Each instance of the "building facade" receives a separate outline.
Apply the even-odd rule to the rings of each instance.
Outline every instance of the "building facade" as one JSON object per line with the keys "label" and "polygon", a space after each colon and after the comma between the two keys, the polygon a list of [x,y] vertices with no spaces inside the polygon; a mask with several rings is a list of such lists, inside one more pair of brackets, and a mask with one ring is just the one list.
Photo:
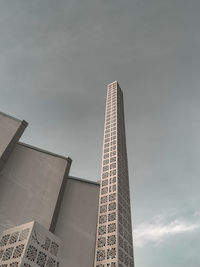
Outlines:
{"label": "building facade", "polygon": [[[129,186],[124,117],[123,92],[116,81],[107,86],[107,94],[102,161],[101,178],[100,183],[69,176],[70,167],[72,162],[71,158],[59,155],[19,142],[20,138],[28,124],[26,121],[22,121],[0,112],[0,267],[58,267],[58,262],[60,267],[134,267],[133,252]],[[57,236],[59,246],[59,259],[52,252],[51,245],[44,248],[44,244],[54,244]],[[28,233],[25,239],[21,239],[22,233]],[[41,240],[36,240],[38,235]],[[38,228],[38,234],[34,236]],[[60,246],[59,239],[62,241]]]}
{"label": "building facade", "polygon": [[40,267],[44,266],[49,267],[58,267],[60,266],[59,262],[60,240],[53,234],[45,228],[36,222],[32,221],[32,222],[21,225],[4,231],[0,236],[0,267],[17,267],[21,266],[26,267]]}
{"label": "building facade", "polygon": [[99,203],[97,228],[96,239],[96,246],[94,267],[121,267],[134,266],[133,252],[132,233],[131,215],[129,186],[128,169],[125,131],[124,114],[123,93],[117,81],[115,81],[107,86],[107,94],[105,118],[104,134],[102,160],[101,179]]}
{"label": "building facade", "polygon": [[[26,254],[27,243],[18,236],[14,242],[8,240],[4,242],[4,235],[8,237],[8,233],[15,233],[16,237],[19,229],[23,229],[28,222],[32,221],[36,221],[46,229],[47,236],[52,233],[61,239],[61,244],[59,261],[61,267],[72,267],[77,266],[88,267],[92,267],[94,262],[95,241],[98,206],[99,190],[99,183],[86,180],[74,177],[68,175],[72,160],[68,157],[64,157],[48,151],[19,142],[20,137],[28,124],[27,122],[15,118],[0,112],[0,267],[27,267],[34,266],[57,267],[56,262],[48,260],[48,255],[45,257],[40,250],[35,246],[33,253],[34,254],[32,264],[23,261],[22,259]],[[43,262],[39,261],[41,255],[43,255]]]}

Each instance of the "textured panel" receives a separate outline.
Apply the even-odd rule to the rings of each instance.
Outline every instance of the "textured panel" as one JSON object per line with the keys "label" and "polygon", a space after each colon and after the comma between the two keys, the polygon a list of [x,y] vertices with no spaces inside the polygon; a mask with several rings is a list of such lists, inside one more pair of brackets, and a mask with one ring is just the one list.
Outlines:
{"label": "textured panel", "polygon": [[53,258],[49,257],[47,261],[46,267],[55,267],[55,260]]}
{"label": "textured panel", "polygon": [[11,234],[8,234],[4,235],[1,239],[0,244],[0,248],[2,246],[6,246],[8,242],[10,235]]}
{"label": "textured panel", "polygon": [[38,266],[43,267],[45,265],[46,261],[46,257],[47,257],[45,253],[40,251],[38,254],[37,261],[37,265],[40,265]]}
{"label": "textured panel", "polygon": [[98,239],[98,247],[100,248],[106,246],[106,237],[102,237]]}
{"label": "textured panel", "polygon": [[31,245],[28,247],[28,249],[26,254],[26,258],[31,261],[35,261],[36,260],[37,252],[37,248]]}
{"label": "textured panel", "polygon": [[21,257],[22,254],[24,250],[24,244],[23,244],[16,246],[16,247],[13,254],[13,258],[16,258]]}
{"label": "textured panel", "polygon": [[105,254],[106,256],[105,250],[98,250],[97,253],[97,261],[101,261],[105,259]]}
{"label": "textured panel", "polygon": [[107,215],[101,215],[99,218],[99,224],[102,224],[106,222],[107,220]]}
{"label": "textured panel", "polygon": [[10,267],[18,267],[19,266],[19,262],[15,261],[17,262],[14,262],[10,263]]}
{"label": "textured panel", "polygon": [[1,239],[0,258],[0,264],[3,262],[9,266],[26,267],[37,267],[35,266],[44,267],[58,267],[59,265],[58,257],[60,245],[59,239],[39,224],[35,222],[30,222],[30,223],[12,228],[5,231],[5,235],[3,232]]}
{"label": "textured panel", "polygon": [[115,212],[108,215],[108,221],[114,221],[116,218],[116,213]]}
{"label": "textured panel", "polygon": [[4,251],[4,249],[0,249],[0,260],[2,258]]}
{"label": "textured panel", "polygon": [[116,248],[111,248],[107,250],[107,259],[112,259],[116,258]]}
{"label": "textured panel", "polygon": [[12,248],[7,248],[4,252],[2,259],[2,261],[5,261],[10,259],[11,258],[14,247],[10,247]]}
{"label": "textured panel", "polygon": [[[106,256],[101,258],[97,252],[96,254],[95,267],[103,265],[106,267],[116,267],[114,266],[130,267],[133,262],[132,235],[130,208],[129,186],[126,145],[125,129],[123,105],[123,94],[117,82],[114,82],[108,85],[107,90],[106,111],[105,116],[104,139],[102,160],[101,181],[99,208],[96,244],[96,251],[101,252],[97,249],[102,246],[101,240],[101,236],[105,235],[107,240],[106,245],[102,245],[106,248]],[[101,227],[102,224],[106,224],[106,229]],[[101,261],[101,264],[96,262]],[[102,217],[106,215],[108,217]]]}
{"label": "textured panel", "polygon": [[30,229],[27,228],[27,229],[22,230],[19,237],[19,241],[23,241],[27,239],[29,232]]}
{"label": "textured panel", "polygon": [[19,232],[16,232],[14,233],[10,236],[9,243],[10,244],[16,243],[19,235]]}
{"label": "textured panel", "polygon": [[107,245],[109,246],[117,244],[116,243],[116,236],[114,235],[110,235],[112,236],[108,236],[107,241]]}

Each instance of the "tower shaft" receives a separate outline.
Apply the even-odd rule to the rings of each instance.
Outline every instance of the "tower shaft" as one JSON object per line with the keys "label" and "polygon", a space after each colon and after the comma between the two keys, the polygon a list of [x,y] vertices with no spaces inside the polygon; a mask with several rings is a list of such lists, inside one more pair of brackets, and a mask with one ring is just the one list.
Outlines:
{"label": "tower shaft", "polygon": [[123,93],[117,81],[115,81],[107,86],[107,94],[105,118],[104,134],[102,158],[101,180],[100,191],[98,216],[97,229],[96,243],[95,260],[94,267],[134,267],[133,253],[132,234],[130,199],[129,187],[128,168],[125,129],[124,114]]}

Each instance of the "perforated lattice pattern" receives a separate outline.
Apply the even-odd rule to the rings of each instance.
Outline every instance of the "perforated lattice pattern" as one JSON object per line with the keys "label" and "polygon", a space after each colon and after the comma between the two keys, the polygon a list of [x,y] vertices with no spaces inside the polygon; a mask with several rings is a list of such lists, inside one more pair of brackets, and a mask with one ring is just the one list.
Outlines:
{"label": "perforated lattice pattern", "polygon": [[3,256],[2,261],[5,261],[10,259],[11,258],[14,247],[10,247],[12,248],[7,248],[4,253]]}
{"label": "perforated lattice pattern", "polygon": [[120,223],[119,226],[119,232],[123,237],[123,227]]}
{"label": "perforated lattice pattern", "polygon": [[[101,176],[102,178],[100,188],[100,196],[97,232],[95,266],[98,267],[134,267],[131,263],[130,258],[132,260],[133,254],[130,250],[132,250],[132,238],[131,234],[132,230],[131,222],[129,188],[126,144],[124,124],[123,101],[122,93],[116,81],[108,85],[107,92],[106,112],[105,119],[104,140],[102,160],[102,172]],[[118,249],[121,249],[120,256],[122,261],[120,261],[118,253],[116,253]],[[116,245],[119,241],[119,248]],[[105,258],[101,253],[105,253]],[[106,223],[106,230],[104,227]],[[106,245],[105,242],[105,237],[106,239]]]}
{"label": "perforated lattice pattern", "polygon": [[107,215],[101,215],[99,218],[99,224],[102,224],[106,222],[107,220]]}
{"label": "perforated lattice pattern", "polygon": [[53,258],[49,257],[47,261],[46,267],[55,267],[55,260]]}
{"label": "perforated lattice pattern", "polygon": [[0,251],[0,260],[2,258],[4,250],[2,248]]}
{"label": "perforated lattice pattern", "polygon": [[1,240],[0,242],[0,246],[6,246],[8,242],[10,235],[11,234],[6,234],[8,235],[4,235]]}
{"label": "perforated lattice pattern", "polygon": [[46,260],[46,254],[40,251],[38,254],[37,260],[37,264],[41,267],[44,267]]}
{"label": "perforated lattice pattern", "polygon": [[16,246],[16,247],[13,254],[13,258],[17,258],[21,256],[23,252],[24,248],[24,244],[23,244]]}
{"label": "perforated lattice pattern", "polygon": [[116,263],[114,262],[110,262],[112,263],[108,263],[107,266],[108,267],[116,267]]}
{"label": "perforated lattice pattern", "polygon": [[102,198],[101,196],[101,204],[108,202],[107,201],[107,196],[103,196]]}
{"label": "perforated lattice pattern", "polygon": [[116,213],[115,212],[108,215],[108,221],[114,221],[116,218]]}
{"label": "perforated lattice pattern", "polygon": [[19,237],[19,241],[23,241],[27,239],[29,233],[29,229],[28,228],[23,230],[22,230]]}
{"label": "perforated lattice pattern", "polygon": [[42,248],[46,250],[48,250],[50,246],[50,242],[51,242],[49,238],[47,236],[45,239],[45,243],[41,245]]}
{"label": "perforated lattice pattern", "polygon": [[128,252],[128,245],[126,241],[124,241],[124,248],[125,252],[129,253]]}
{"label": "perforated lattice pattern", "polygon": [[109,206],[109,211],[115,210],[116,208],[116,203],[114,202],[112,203],[110,203]]}
{"label": "perforated lattice pattern", "polygon": [[10,267],[18,267],[19,266],[19,262],[15,261],[15,262],[10,263]]}
{"label": "perforated lattice pattern", "polygon": [[107,193],[108,191],[108,187],[104,187],[106,188],[102,188],[101,193],[103,195]]}
{"label": "perforated lattice pattern", "polygon": [[109,195],[109,201],[113,201],[116,200],[116,193],[113,193]]}
{"label": "perforated lattice pattern", "polygon": [[124,261],[123,252],[123,251],[119,249],[119,258],[122,263]]}
{"label": "perforated lattice pattern", "polygon": [[127,255],[125,254],[124,258],[124,262],[127,267],[129,263],[129,259]]}
{"label": "perforated lattice pattern", "polygon": [[[0,237],[1,246],[0,249],[0,262],[5,262],[5,267],[31,267],[35,266],[42,267],[59,267],[59,263],[57,258],[58,254],[59,246],[59,240],[46,230],[36,222],[31,222],[24,225],[18,226],[8,230],[6,230],[5,234]],[[27,250],[24,256],[23,255],[25,249]],[[29,236],[32,231],[32,235],[29,237]],[[7,260],[10,260],[8,265]],[[28,238],[30,239],[26,242],[26,241]],[[1,263],[0,267],[3,267]]]}
{"label": "perforated lattice pattern", "polygon": [[121,224],[123,223],[123,218],[120,212],[118,215],[118,219]]}
{"label": "perforated lattice pattern", "polygon": [[129,253],[132,258],[133,256],[133,248],[131,247],[129,247]]}
{"label": "perforated lattice pattern", "polygon": [[116,248],[110,248],[112,249],[108,249],[107,252],[107,259],[114,259],[116,256]]}
{"label": "perforated lattice pattern", "polygon": [[106,226],[100,226],[98,230],[98,234],[101,235],[106,234]]}
{"label": "perforated lattice pattern", "polygon": [[107,238],[107,245],[112,245],[116,244],[116,236],[114,235],[110,236]]}
{"label": "perforated lattice pattern", "polygon": [[16,243],[19,235],[19,232],[14,232],[16,233],[11,234],[9,241],[9,245],[10,244]]}
{"label": "perforated lattice pattern", "polygon": [[59,247],[59,245],[53,241],[51,244],[50,248],[50,252],[52,255],[57,256],[58,251]]}
{"label": "perforated lattice pattern", "polygon": [[123,239],[120,235],[119,237],[119,245],[122,249],[123,247]]}
{"label": "perforated lattice pattern", "polygon": [[129,238],[128,232],[124,230],[124,237],[127,241]]}
{"label": "perforated lattice pattern", "polygon": [[116,190],[116,185],[113,185],[109,187],[109,192],[115,192]]}
{"label": "perforated lattice pattern", "polygon": [[102,181],[102,186],[107,186],[108,184],[108,180],[107,179]]}
{"label": "perforated lattice pattern", "polygon": [[105,259],[105,250],[98,250],[97,253],[97,261],[101,261]]}
{"label": "perforated lattice pattern", "polygon": [[107,205],[106,204],[101,206],[100,207],[100,213],[105,213],[107,210]]}
{"label": "perforated lattice pattern", "polygon": [[116,229],[116,224],[114,223],[110,224],[108,226],[108,233],[111,233],[115,231]]}
{"label": "perforated lattice pattern", "polygon": [[102,238],[98,238],[98,247],[100,248],[105,246],[106,244],[106,238],[104,237],[100,237]]}
{"label": "perforated lattice pattern", "polygon": [[30,245],[28,248],[26,256],[27,259],[31,261],[35,261],[37,254],[37,250],[34,246]]}
{"label": "perforated lattice pattern", "polygon": [[110,179],[110,184],[112,184],[116,182],[116,177],[114,177]]}

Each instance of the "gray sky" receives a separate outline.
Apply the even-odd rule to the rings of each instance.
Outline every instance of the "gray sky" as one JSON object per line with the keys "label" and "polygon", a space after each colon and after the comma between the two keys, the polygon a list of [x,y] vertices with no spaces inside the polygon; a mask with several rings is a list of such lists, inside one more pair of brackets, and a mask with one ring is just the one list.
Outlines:
{"label": "gray sky", "polygon": [[194,0],[75,0],[71,1],[57,0],[0,0],[0,111],[28,121],[29,126],[24,134],[22,141],[63,155],[70,156],[73,160],[71,175],[98,181],[100,173],[106,89],[107,84],[117,79],[124,92],[129,166],[134,233],[135,259],[136,267],[199,267],[200,261],[200,197],[199,193],[200,183],[200,104],[200,74],[200,0]]}

